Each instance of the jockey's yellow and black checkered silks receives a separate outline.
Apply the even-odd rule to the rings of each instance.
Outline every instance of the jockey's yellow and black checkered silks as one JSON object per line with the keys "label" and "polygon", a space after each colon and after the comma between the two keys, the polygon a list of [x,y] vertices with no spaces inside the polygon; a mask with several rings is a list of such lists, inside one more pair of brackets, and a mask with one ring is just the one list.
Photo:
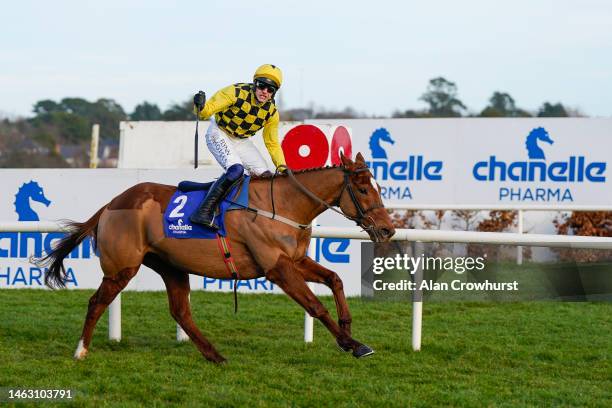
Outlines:
{"label": "jockey's yellow and black checkered silks", "polygon": [[226,87],[220,90],[209,99],[199,114],[201,119],[206,119],[213,115],[219,128],[232,137],[243,138],[251,137],[258,131],[263,128],[263,134],[264,142],[276,167],[286,163],[278,139],[279,114],[273,99],[265,103],[259,103],[255,97],[253,84],[237,83]]}

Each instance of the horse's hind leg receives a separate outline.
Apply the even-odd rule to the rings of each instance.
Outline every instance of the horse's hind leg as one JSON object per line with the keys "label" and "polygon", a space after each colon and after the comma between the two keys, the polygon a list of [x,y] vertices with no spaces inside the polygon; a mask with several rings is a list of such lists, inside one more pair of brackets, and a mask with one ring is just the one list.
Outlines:
{"label": "horse's hind leg", "polygon": [[202,334],[193,321],[189,301],[190,286],[188,274],[173,268],[155,256],[147,255],[144,261],[145,265],[155,270],[162,278],[166,286],[171,315],[189,336],[199,350],[207,360],[217,363],[222,363],[226,361],[224,357],[220,355],[214,347]]}
{"label": "horse's hind leg", "polygon": [[351,350],[354,357],[363,357],[374,353],[374,351],[369,347],[356,341],[332,319],[328,311],[325,307],[308,287],[304,278],[296,269],[298,269],[290,258],[281,254],[275,266],[266,272],[266,277],[271,281],[278,285],[283,291],[297,302],[313,317],[321,321],[335,337],[338,344],[341,348],[348,351]]}
{"label": "horse's hind leg", "polygon": [[119,292],[124,289],[132,278],[137,272],[140,266],[124,268],[116,275],[112,277],[104,277],[100,286],[90,299],[87,313],[81,337],[74,355],[74,359],[83,359],[87,354],[91,341],[94,329],[100,317],[109,305],[115,298]]}
{"label": "horse's hind leg", "polygon": [[295,265],[307,282],[313,282],[323,284],[330,288],[333,294],[336,306],[338,317],[338,323],[340,327],[347,335],[351,336],[351,327],[352,319],[345,296],[343,289],[343,283],[337,274],[319,264],[310,258],[306,257]]}

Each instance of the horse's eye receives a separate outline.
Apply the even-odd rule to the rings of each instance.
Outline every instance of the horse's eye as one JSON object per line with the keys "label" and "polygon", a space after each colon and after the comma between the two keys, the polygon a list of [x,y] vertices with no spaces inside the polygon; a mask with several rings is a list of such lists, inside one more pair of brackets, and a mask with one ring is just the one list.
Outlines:
{"label": "horse's eye", "polygon": [[364,188],[358,188],[358,191],[362,194],[367,195],[367,190]]}

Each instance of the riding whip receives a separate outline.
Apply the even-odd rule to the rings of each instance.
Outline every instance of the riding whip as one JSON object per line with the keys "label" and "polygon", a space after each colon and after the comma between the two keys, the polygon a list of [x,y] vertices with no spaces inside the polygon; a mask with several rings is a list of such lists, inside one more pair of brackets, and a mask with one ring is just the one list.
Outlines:
{"label": "riding whip", "polygon": [[199,116],[199,112],[200,111],[196,112],[196,128],[195,132],[194,149],[194,169],[197,169],[198,165],[198,137]]}
{"label": "riding whip", "polygon": [[[198,134],[199,120],[199,116],[200,112],[204,106],[205,96],[204,97],[204,101],[201,102],[201,105],[196,103],[196,125],[194,145],[194,169],[197,169],[198,165],[198,140],[199,138]],[[197,95],[195,96],[201,96],[200,94],[204,95],[204,91],[199,91]]]}

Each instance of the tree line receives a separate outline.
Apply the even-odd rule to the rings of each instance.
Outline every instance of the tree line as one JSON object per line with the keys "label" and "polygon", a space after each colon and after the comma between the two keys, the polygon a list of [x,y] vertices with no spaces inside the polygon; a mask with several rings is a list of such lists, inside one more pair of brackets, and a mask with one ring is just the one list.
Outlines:
{"label": "tree line", "polygon": [[[437,77],[430,80],[426,89],[419,99],[427,105],[425,109],[418,110],[410,109],[394,111],[390,117],[395,118],[426,118],[481,117],[554,117],[585,116],[579,112],[566,108],[561,102],[553,103],[546,101],[534,112],[530,112],[517,106],[514,99],[508,92],[494,91],[487,104],[479,113],[471,113],[463,102],[459,99],[457,85],[443,77]],[[285,114],[284,120],[322,119],[343,118],[364,118],[373,117],[364,113],[360,113],[351,107],[347,107],[342,110],[328,110],[314,107],[303,108],[280,112]]]}
{"label": "tree line", "polygon": [[[544,102],[535,113],[531,113],[524,109],[518,107],[514,99],[507,92],[495,91],[489,99],[488,105],[477,114],[471,114],[467,112],[467,108],[458,96],[458,90],[456,84],[441,77],[430,79],[426,92],[419,99],[429,105],[427,109],[420,111],[409,110],[394,112],[392,117],[460,117],[464,116],[479,117],[566,117],[570,116],[568,110],[560,103],[556,103]],[[579,116],[579,112],[572,112],[574,116]]]}

